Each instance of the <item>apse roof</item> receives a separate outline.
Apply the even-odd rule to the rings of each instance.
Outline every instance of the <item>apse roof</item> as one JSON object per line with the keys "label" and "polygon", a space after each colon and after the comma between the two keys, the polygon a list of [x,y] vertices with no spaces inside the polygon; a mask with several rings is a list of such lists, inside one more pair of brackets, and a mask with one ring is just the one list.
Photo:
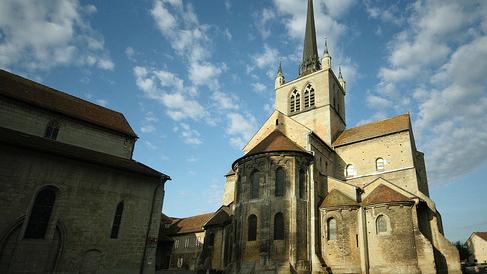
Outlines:
{"label": "apse roof", "polygon": [[361,141],[403,131],[410,130],[410,118],[409,114],[403,114],[385,120],[373,122],[356,127],[344,130],[338,137],[333,144],[334,147],[336,147]]}
{"label": "apse roof", "polygon": [[276,129],[271,133],[246,154],[246,156],[262,153],[277,151],[286,151],[307,152],[292,141],[287,137],[280,131],[280,130]]}
{"label": "apse roof", "polygon": [[117,112],[70,95],[11,73],[0,69],[0,95],[34,106],[50,111],[58,113],[96,125],[105,128],[133,137],[137,137],[135,133],[122,113]]}

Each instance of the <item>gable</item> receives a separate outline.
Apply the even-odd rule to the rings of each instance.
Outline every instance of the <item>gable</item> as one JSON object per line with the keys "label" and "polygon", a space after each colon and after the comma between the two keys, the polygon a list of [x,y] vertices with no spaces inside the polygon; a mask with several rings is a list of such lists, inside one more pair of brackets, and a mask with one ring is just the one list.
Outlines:
{"label": "gable", "polygon": [[382,184],[377,187],[368,195],[363,199],[362,204],[365,205],[369,205],[385,203],[404,202],[412,202],[412,200],[411,199],[396,191]]}
{"label": "gable", "polygon": [[359,205],[355,200],[348,196],[338,190],[334,189],[327,195],[323,201],[320,206],[320,208],[344,207],[351,206],[356,206],[358,207]]}
{"label": "gable", "polygon": [[306,152],[306,151],[288,138],[287,138],[280,130],[276,129],[268,135],[251,150],[245,156],[252,155],[262,153],[277,151],[287,151]]}
{"label": "gable", "polygon": [[307,133],[311,132],[311,130],[282,113],[276,110],[269,116],[269,117],[259,130],[254,135],[244,147],[243,150],[245,154],[247,154],[264,139],[276,129],[277,129],[293,142],[302,148],[306,148]]}

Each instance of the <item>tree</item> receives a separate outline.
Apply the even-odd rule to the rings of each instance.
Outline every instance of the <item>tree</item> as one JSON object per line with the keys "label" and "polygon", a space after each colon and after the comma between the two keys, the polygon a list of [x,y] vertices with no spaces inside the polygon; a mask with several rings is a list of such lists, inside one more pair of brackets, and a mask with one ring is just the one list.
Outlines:
{"label": "tree", "polygon": [[469,256],[471,255],[468,249],[466,244],[463,244],[459,241],[458,241],[454,243],[454,244],[458,250],[459,251],[460,261],[468,260]]}

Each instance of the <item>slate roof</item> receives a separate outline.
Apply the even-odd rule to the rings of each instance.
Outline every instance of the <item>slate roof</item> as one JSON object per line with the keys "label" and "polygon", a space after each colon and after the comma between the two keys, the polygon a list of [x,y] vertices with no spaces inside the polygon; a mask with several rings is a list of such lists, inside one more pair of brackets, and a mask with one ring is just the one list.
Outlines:
{"label": "slate roof", "polygon": [[369,205],[385,203],[402,202],[412,202],[412,200],[390,188],[386,186],[381,184],[370,193],[362,202],[363,205]]}
{"label": "slate roof", "polygon": [[137,136],[125,118],[123,114],[78,98],[46,86],[24,78],[0,69],[0,94],[11,99],[18,101],[37,107],[74,118],[136,138]]}
{"label": "slate roof", "polygon": [[173,235],[189,233],[200,232],[204,231],[203,227],[206,222],[215,214],[213,213],[205,213],[207,214],[198,215],[185,218],[173,218],[173,224],[170,230],[169,235]]}
{"label": "slate roof", "polygon": [[327,195],[319,207],[322,208],[340,207],[347,206],[359,206],[359,204],[354,200],[338,190],[334,189]]}
{"label": "slate roof", "polygon": [[487,232],[475,232],[472,234],[474,234],[486,241],[487,241]]}
{"label": "slate roof", "polygon": [[10,146],[22,148],[31,151],[37,151],[53,155],[91,163],[137,173],[148,176],[162,178],[170,179],[168,176],[132,159],[128,159],[115,156],[64,143],[41,137],[27,134],[9,129],[0,127],[0,143],[6,144]]}
{"label": "slate roof", "polygon": [[277,151],[286,151],[307,152],[292,141],[287,137],[280,131],[280,130],[276,129],[271,133],[259,143],[251,150],[244,156],[248,156],[263,153]]}
{"label": "slate roof", "polygon": [[344,130],[338,137],[333,144],[334,147],[342,146],[348,144],[366,140],[382,136],[400,132],[410,130],[410,118],[409,114],[403,114],[398,116],[397,116],[384,120],[370,123],[356,127]]}

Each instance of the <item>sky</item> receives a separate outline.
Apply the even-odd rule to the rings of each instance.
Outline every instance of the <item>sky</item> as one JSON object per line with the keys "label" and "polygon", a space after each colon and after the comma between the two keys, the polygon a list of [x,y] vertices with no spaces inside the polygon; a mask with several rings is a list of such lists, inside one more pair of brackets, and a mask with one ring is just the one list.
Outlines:
{"label": "sky", "polygon": [[[139,136],[133,158],[171,176],[172,180],[166,184],[163,212],[171,216],[184,217],[213,211],[220,207],[226,174],[234,160],[243,155],[241,149],[274,109],[274,77],[281,60],[286,81],[296,79],[302,52],[306,14],[306,0],[205,0],[121,0],[117,1],[35,0],[30,1],[4,0],[0,3],[0,68],[13,72],[55,88],[123,113]],[[418,1],[338,0],[314,0],[319,53],[323,52],[326,37],[332,58],[332,67],[335,72],[341,67],[347,86],[346,106],[347,128],[404,113],[411,113],[417,148],[425,153],[431,195],[442,215],[446,235],[451,241],[464,240],[474,231],[487,231],[487,126],[487,1],[422,0]]]}

